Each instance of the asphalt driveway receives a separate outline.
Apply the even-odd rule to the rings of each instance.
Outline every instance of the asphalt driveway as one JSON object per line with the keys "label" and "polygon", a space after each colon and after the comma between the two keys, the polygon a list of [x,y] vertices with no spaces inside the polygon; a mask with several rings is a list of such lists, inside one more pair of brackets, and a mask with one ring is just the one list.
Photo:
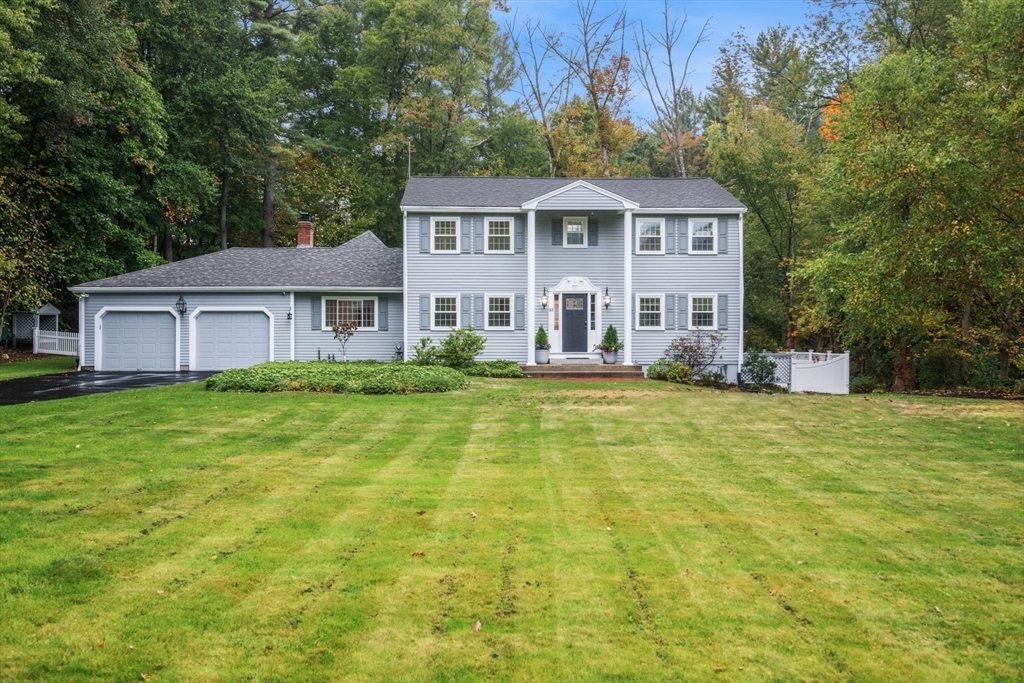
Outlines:
{"label": "asphalt driveway", "polygon": [[58,399],[124,390],[164,386],[203,380],[216,373],[210,372],[75,372],[29,377],[0,381],[0,405],[11,405],[30,402]]}

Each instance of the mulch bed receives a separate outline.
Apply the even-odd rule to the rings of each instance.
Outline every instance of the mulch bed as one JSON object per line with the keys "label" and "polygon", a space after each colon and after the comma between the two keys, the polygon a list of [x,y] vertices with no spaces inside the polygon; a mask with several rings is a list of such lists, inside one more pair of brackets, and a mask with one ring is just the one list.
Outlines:
{"label": "mulch bed", "polygon": [[42,360],[53,356],[41,354],[33,354],[29,351],[15,348],[6,349],[0,348],[0,363],[9,363],[22,362],[36,360]]}

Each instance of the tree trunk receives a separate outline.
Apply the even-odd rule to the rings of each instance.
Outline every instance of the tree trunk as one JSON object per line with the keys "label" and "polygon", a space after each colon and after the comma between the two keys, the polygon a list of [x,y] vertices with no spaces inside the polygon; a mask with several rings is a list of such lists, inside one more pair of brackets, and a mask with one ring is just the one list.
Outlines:
{"label": "tree trunk", "polygon": [[906,347],[901,344],[897,346],[897,354],[894,366],[894,378],[892,390],[897,393],[903,393],[912,389],[913,384],[910,364],[909,353]]}
{"label": "tree trunk", "polygon": [[173,245],[172,232],[169,225],[165,228],[163,248],[164,248],[163,258],[169,262],[173,262]]}
{"label": "tree trunk", "polygon": [[269,158],[267,164],[267,169],[264,177],[263,210],[264,223],[263,242],[262,246],[266,248],[274,247],[274,207],[273,205],[274,199],[275,165],[274,158]]}
{"label": "tree trunk", "polygon": [[228,171],[225,169],[222,173],[221,188],[220,211],[219,222],[221,249],[225,250],[228,248],[227,223],[228,185],[229,181]]}
{"label": "tree trunk", "polygon": [[1009,315],[1005,313],[1003,323],[1001,327],[1001,342],[999,346],[998,360],[999,370],[999,377],[1002,382],[1009,381],[1010,357],[1009,348],[1011,344],[1011,340],[1010,336],[1011,330]]}
{"label": "tree trunk", "polygon": [[969,360],[969,336],[971,320],[971,301],[969,297],[965,303],[961,326],[961,384],[968,384]]}

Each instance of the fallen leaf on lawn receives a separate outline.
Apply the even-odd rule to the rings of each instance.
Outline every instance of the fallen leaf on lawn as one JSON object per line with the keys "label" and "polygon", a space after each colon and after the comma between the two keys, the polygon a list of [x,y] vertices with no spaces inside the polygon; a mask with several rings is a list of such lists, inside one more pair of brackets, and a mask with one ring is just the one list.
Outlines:
{"label": "fallen leaf on lawn", "polygon": [[144,673],[140,674],[140,676],[143,681],[149,681],[151,678],[151,676]]}
{"label": "fallen leaf on lawn", "polygon": [[156,593],[159,595],[161,595],[165,592],[162,590],[156,590]]}
{"label": "fallen leaf on lawn", "polygon": [[482,628],[482,626],[481,621],[478,620],[475,624],[473,628],[473,632],[480,632]]}
{"label": "fallen leaf on lawn", "polygon": [[417,515],[421,515],[420,516],[424,515],[426,511],[424,510],[419,510],[418,512],[417,510]]}
{"label": "fallen leaf on lawn", "polygon": [[936,612],[941,614],[942,613],[941,609],[937,606],[935,608]]}
{"label": "fallen leaf on lawn", "polygon": [[610,531],[611,529],[611,527],[606,527],[606,530]]}
{"label": "fallen leaf on lawn", "polygon": [[800,565],[806,564],[805,563],[805,561],[797,561],[797,564]]}
{"label": "fallen leaf on lawn", "polygon": [[769,593],[770,596],[775,596],[775,595],[777,591],[775,590],[770,590]]}
{"label": "fallen leaf on lawn", "polygon": [[425,553],[420,551],[416,551],[412,553],[412,557],[424,557]]}
{"label": "fallen leaf on lawn", "polygon": [[725,670],[725,668],[723,667],[714,667],[714,671],[716,672],[720,672]]}
{"label": "fallen leaf on lawn", "polygon": [[470,514],[472,518],[475,518],[479,515],[473,511],[472,510]]}
{"label": "fallen leaf on lawn", "polygon": [[75,447],[76,449],[81,447],[80,443],[79,445],[76,445]]}
{"label": "fallen leaf on lawn", "polygon": [[98,648],[102,648],[104,645],[104,643],[102,642],[98,643],[97,643],[96,647]]}
{"label": "fallen leaf on lawn", "polygon": [[211,560],[216,560],[218,556],[214,555],[212,557],[211,555]]}
{"label": "fallen leaf on lawn", "polygon": [[154,669],[158,671],[161,670],[165,667],[161,664],[158,664]]}
{"label": "fallen leaf on lawn", "polygon": [[265,646],[265,651],[271,651],[274,649],[273,646],[267,645],[269,646]]}

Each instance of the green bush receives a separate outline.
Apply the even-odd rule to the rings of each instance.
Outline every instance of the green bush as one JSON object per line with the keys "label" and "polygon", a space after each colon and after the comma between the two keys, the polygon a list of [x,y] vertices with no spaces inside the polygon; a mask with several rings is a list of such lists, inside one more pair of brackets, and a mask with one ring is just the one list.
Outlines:
{"label": "green bush", "polygon": [[344,362],[313,361],[309,362],[270,362],[242,369],[229,370],[206,379],[206,388],[210,390],[259,392],[304,391],[363,394],[394,394],[446,392],[465,388],[468,383],[463,373],[443,367],[424,367],[411,363]]}
{"label": "green bush", "polygon": [[420,338],[419,344],[413,347],[413,351],[414,357],[413,362],[418,365],[425,366],[440,365],[440,350],[436,347],[432,345],[432,339],[428,337]]}
{"label": "green bush", "polygon": [[743,368],[743,374],[747,379],[747,381],[750,386],[759,390],[769,388],[775,386],[775,378],[777,366],[775,359],[761,353],[747,353]]}
{"label": "green bush", "polygon": [[514,361],[504,360],[497,360],[493,361],[475,362],[462,370],[467,376],[473,376],[503,378],[519,378],[523,377],[522,369],[519,364]]}
{"label": "green bush", "polygon": [[689,366],[684,363],[674,361],[664,358],[662,358],[648,366],[647,375],[649,379],[673,382],[683,384],[692,384],[693,381],[692,372]]}
{"label": "green bush", "polygon": [[536,349],[543,350],[550,349],[549,337],[543,326],[539,326],[535,334],[535,345]]}
{"label": "green bush", "polygon": [[432,339],[428,337],[421,338],[419,345],[413,348],[416,365],[442,365],[456,369],[465,369],[474,363],[476,356],[482,352],[485,346],[486,339],[470,328],[452,328],[450,332],[436,347],[432,346]]}
{"label": "green bush", "polygon": [[616,328],[610,324],[604,334],[601,342],[595,346],[595,350],[599,349],[603,352],[617,352],[622,350],[624,346],[619,340]]}

